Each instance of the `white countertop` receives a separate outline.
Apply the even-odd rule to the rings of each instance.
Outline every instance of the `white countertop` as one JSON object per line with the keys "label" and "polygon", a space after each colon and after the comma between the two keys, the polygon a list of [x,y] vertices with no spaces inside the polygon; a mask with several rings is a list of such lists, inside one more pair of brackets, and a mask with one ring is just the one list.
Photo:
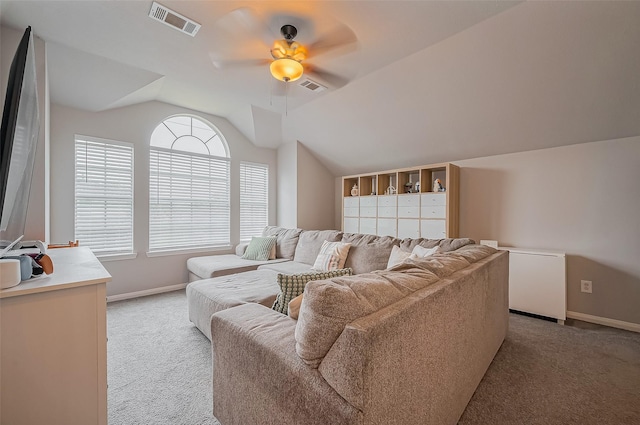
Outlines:
{"label": "white countertop", "polygon": [[42,276],[23,281],[16,286],[9,288],[0,291],[0,298],[5,298],[29,294],[97,284],[111,281],[111,276],[88,247],[50,249],[46,252],[52,259],[54,271],[51,275]]}

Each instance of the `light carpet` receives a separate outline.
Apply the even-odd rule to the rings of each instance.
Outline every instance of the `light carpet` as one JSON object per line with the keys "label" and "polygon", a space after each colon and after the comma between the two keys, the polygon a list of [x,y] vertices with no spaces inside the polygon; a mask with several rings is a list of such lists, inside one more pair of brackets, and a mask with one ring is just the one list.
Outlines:
{"label": "light carpet", "polygon": [[[579,424],[589,425],[640,424],[640,334],[598,326],[562,326],[543,320],[511,314],[509,334],[459,421],[460,425],[509,424]],[[110,303],[108,307],[108,416],[110,425],[220,425],[212,415],[211,360],[210,342],[189,322],[185,291],[174,292]]]}

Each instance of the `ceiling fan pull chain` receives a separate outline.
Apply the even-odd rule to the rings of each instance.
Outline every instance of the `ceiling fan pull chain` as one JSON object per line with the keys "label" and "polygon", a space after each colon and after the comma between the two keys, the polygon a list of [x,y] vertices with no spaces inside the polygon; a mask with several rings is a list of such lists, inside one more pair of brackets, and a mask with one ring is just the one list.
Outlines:
{"label": "ceiling fan pull chain", "polygon": [[288,114],[288,92],[289,90],[288,85],[289,85],[287,81],[285,81],[285,115],[287,118]]}

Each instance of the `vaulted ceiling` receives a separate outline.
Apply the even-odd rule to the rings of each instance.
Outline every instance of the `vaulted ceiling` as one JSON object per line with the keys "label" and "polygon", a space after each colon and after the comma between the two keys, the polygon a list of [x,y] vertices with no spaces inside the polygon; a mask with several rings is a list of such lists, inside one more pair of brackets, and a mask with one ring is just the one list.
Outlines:
{"label": "vaulted ceiling", "polygon": [[[306,145],[335,175],[346,174],[640,135],[640,1],[618,2],[388,1],[301,1],[294,2],[240,1],[161,1],[163,5],[203,25],[194,38],[148,18],[152,1],[1,1],[0,24],[19,29],[31,25],[35,34],[46,41],[52,102],[95,112],[153,100],[157,100],[225,117],[258,146],[273,147],[296,140]],[[358,43],[309,59],[313,64],[349,80],[343,87],[319,79],[329,89],[317,94],[290,82],[285,101],[266,66],[216,68],[210,57],[270,59],[269,47],[260,41],[254,29],[236,25],[232,11],[247,7],[276,33],[286,18],[297,23],[302,44],[329,35],[341,24],[351,28]]]}

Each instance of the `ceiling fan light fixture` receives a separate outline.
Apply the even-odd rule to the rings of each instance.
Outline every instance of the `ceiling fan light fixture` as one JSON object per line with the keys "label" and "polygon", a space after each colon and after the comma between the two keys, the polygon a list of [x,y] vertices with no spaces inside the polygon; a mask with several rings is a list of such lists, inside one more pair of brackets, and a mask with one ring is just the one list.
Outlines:
{"label": "ceiling fan light fixture", "polygon": [[303,65],[299,62],[293,59],[289,58],[280,58],[273,61],[270,65],[270,69],[272,76],[278,80],[286,82],[290,82],[298,80],[303,74],[304,70]]}

